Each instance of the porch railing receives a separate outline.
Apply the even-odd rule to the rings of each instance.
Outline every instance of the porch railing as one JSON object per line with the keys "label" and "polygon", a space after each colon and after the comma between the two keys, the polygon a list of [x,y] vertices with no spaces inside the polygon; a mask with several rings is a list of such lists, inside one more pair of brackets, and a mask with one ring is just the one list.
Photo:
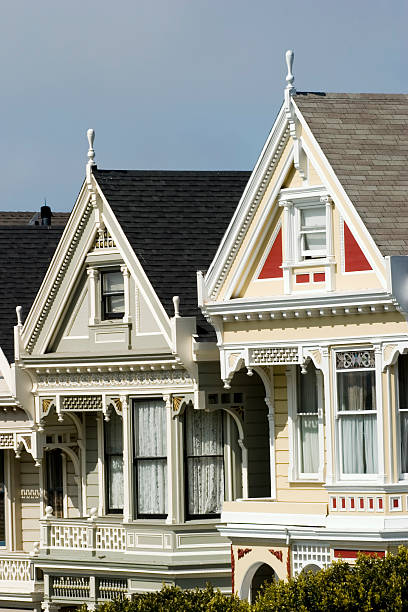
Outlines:
{"label": "porch railing", "polygon": [[32,559],[28,558],[28,554],[11,553],[7,554],[5,553],[0,556],[0,592],[2,589],[1,583],[6,583],[10,585],[14,584],[29,583],[34,582],[34,567]]}

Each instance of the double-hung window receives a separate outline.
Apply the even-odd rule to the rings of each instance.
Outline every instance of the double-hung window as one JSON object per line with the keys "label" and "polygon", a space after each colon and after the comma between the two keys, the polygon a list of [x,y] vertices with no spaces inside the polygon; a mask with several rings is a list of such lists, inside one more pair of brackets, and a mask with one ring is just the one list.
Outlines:
{"label": "double-hung window", "polygon": [[165,402],[161,399],[146,399],[133,400],[134,448],[134,480],[136,500],[136,518],[165,518],[167,514],[167,442],[166,411]]}
{"label": "double-hung window", "polygon": [[398,361],[398,384],[399,406],[399,418],[400,422],[399,426],[400,430],[400,472],[406,478],[408,478],[408,355],[404,354],[399,356]]}
{"label": "double-hung window", "polygon": [[105,422],[104,427],[105,463],[106,493],[106,505],[107,513],[123,513],[124,493],[123,466],[123,436],[122,419],[113,410],[109,422]]}
{"label": "double-hung window", "polygon": [[297,458],[297,470],[299,478],[317,478],[319,467],[320,458],[319,445],[319,428],[318,409],[319,393],[316,369],[313,363],[309,363],[306,373],[302,374],[297,367],[297,382],[296,389],[297,393],[296,404]]}
{"label": "double-hung window", "polygon": [[123,318],[125,306],[124,297],[124,281],[122,272],[119,270],[108,271],[102,272],[102,320],[118,319]]}
{"label": "double-hung window", "polygon": [[198,410],[188,407],[185,414],[185,467],[186,489],[186,514],[189,519],[220,516],[224,497],[224,458],[223,425],[223,411],[219,410],[212,412]]}
{"label": "double-hung window", "polygon": [[373,350],[359,350],[359,351],[336,352],[337,411],[339,430],[340,460],[340,468],[343,475],[355,475],[374,474],[378,473],[376,388],[375,371],[375,356]]}
{"label": "double-hung window", "polygon": [[300,243],[299,248],[299,259],[304,260],[315,258],[321,258],[326,256],[326,206],[318,205],[299,206],[298,211],[298,221],[299,239]]}

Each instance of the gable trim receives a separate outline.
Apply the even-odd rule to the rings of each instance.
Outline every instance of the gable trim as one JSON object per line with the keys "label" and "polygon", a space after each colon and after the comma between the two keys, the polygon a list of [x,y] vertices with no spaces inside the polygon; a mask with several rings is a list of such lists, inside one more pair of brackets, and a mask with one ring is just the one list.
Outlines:
{"label": "gable trim", "polygon": [[[71,213],[70,219],[65,229],[51,261],[46,274],[24,324],[22,332],[22,337],[27,353],[31,354],[38,339],[56,297],[59,288],[70,263],[71,258],[79,243],[83,228],[89,219],[92,211],[91,194],[85,191],[86,183],[84,182],[79,195],[75,206],[78,210],[76,214]],[[78,216],[82,210],[81,218],[71,240],[70,237],[74,223],[74,216]],[[60,258],[62,262],[60,266],[55,265]]]}
{"label": "gable trim", "polygon": [[225,296],[226,300],[230,299],[234,290],[239,293],[241,291],[246,279],[242,278],[238,285],[236,284],[238,280],[243,273],[245,267],[251,268],[259,252],[259,248],[255,250],[254,247],[255,241],[259,239],[259,246],[263,242],[273,222],[276,218],[276,214],[271,217],[270,212],[274,202],[277,198],[289,169],[293,162],[294,154],[293,148],[289,152],[287,159],[278,177],[274,188],[248,243],[242,258],[227,288]]}
{"label": "gable trim", "polygon": [[211,300],[215,300],[235,259],[250,226],[251,222],[266,191],[275,168],[289,139],[290,134],[284,106],[282,106],[245,189],[233,217],[205,276],[205,282],[207,286],[207,292]]}

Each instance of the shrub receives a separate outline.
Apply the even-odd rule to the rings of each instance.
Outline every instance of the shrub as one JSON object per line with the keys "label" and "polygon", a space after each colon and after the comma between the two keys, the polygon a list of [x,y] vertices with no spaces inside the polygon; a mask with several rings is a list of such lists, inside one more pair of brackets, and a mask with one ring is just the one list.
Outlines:
{"label": "shrub", "polygon": [[[354,566],[342,561],[335,562],[326,569],[315,573],[304,573],[286,582],[282,581],[266,585],[255,602],[251,605],[235,596],[224,595],[209,585],[204,589],[182,590],[177,587],[164,586],[160,592],[137,594],[130,600],[108,602],[99,606],[98,612],[408,612],[408,548],[400,547],[397,554],[389,555],[384,558],[372,557],[361,554]],[[86,607],[82,606],[81,612],[86,612]]]}

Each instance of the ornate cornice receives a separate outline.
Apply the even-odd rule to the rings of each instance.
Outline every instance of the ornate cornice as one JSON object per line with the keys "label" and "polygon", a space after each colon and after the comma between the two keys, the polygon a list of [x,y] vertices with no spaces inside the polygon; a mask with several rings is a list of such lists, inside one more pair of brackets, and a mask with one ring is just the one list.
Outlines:
{"label": "ornate cornice", "polygon": [[38,385],[40,389],[45,388],[73,388],[77,389],[82,388],[119,387],[129,387],[164,386],[169,384],[176,385],[189,385],[193,384],[193,380],[185,370],[160,370],[162,371],[139,372],[105,372],[83,373],[38,373]]}

